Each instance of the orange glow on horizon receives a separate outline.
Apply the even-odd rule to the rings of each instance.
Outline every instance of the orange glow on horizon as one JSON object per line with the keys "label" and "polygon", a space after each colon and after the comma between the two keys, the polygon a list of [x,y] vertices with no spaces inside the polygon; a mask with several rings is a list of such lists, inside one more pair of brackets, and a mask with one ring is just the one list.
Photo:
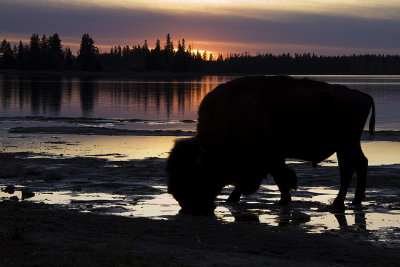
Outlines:
{"label": "orange glow on horizon", "polygon": [[[382,54],[382,50],[371,48],[355,48],[351,50],[347,47],[312,45],[306,45],[286,43],[266,43],[248,42],[244,43],[238,42],[229,42],[217,40],[186,40],[186,50],[191,46],[191,52],[196,54],[198,50],[202,57],[205,50],[207,53],[207,61],[211,53],[214,61],[221,55],[225,58],[232,54],[242,54],[246,53],[255,56],[261,54],[272,54],[277,55],[286,53],[295,54],[309,53],[319,55],[341,55],[364,54]],[[125,47],[129,45],[130,49],[134,45],[138,45],[142,46],[144,42],[137,42],[122,40],[115,40],[113,44],[109,39],[99,38],[91,35],[95,42],[95,46],[99,48],[99,53],[109,53],[111,48],[117,46]],[[80,38],[72,37],[67,37],[60,35],[61,42],[63,49],[69,48],[76,56],[80,46]],[[29,44],[30,40],[30,36],[11,36],[3,35],[1,39],[6,39],[13,46],[18,44],[20,40],[25,44]],[[384,54],[398,54],[398,49],[386,49]],[[156,39],[152,40],[147,40],[150,49],[154,49]],[[177,51],[177,45],[178,41],[170,38],[174,45],[174,50]],[[165,45],[161,39],[161,48]],[[43,35],[39,33],[39,38]],[[53,34],[49,33],[46,36]]]}

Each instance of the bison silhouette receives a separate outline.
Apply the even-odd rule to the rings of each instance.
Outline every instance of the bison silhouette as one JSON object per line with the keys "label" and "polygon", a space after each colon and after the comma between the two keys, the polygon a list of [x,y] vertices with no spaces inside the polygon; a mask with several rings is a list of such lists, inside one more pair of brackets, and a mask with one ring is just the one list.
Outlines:
{"label": "bison silhouette", "polygon": [[358,177],[353,205],[360,205],[365,196],[368,161],[361,149],[360,138],[371,110],[369,133],[374,134],[375,118],[375,110],[373,98],[367,94],[339,85],[333,85],[308,79],[298,79],[286,76],[250,76],[238,78],[220,85],[208,94],[200,104],[197,130],[197,134],[192,138],[177,140],[167,160],[168,190],[179,203],[182,212],[188,212],[198,214],[213,214],[215,208],[214,201],[224,186],[231,184],[236,187],[227,201],[239,201],[241,194],[251,194],[259,188],[262,180],[268,173],[272,175],[281,193],[281,203],[291,202],[290,190],[297,187],[296,173],[285,164],[285,158],[294,158],[309,161],[316,165],[336,152],[340,171],[340,190],[332,205],[335,210],[344,210],[344,202],[351,179],[355,170]]}

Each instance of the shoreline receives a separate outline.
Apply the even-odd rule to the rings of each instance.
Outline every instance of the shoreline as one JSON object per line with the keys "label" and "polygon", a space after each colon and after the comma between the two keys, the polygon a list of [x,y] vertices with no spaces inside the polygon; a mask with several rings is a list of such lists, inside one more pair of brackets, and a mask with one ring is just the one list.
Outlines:
{"label": "shoreline", "polygon": [[164,72],[154,71],[144,72],[122,71],[106,71],[102,72],[74,71],[29,71],[7,70],[0,70],[0,75],[28,76],[51,76],[63,78],[63,77],[67,77],[74,78],[72,77],[93,78],[119,78],[123,79],[138,78],[178,78],[193,78],[207,76],[237,76],[241,74],[209,74],[189,72]]}
{"label": "shoreline", "polygon": [[66,77],[107,78],[127,78],[125,79],[134,78],[173,78],[193,78],[207,76],[229,76],[236,77],[243,76],[266,75],[314,76],[349,76],[362,77],[375,76],[380,77],[384,76],[393,77],[398,77],[400,74],[339,74],[341,73],[323,74],[285,73],[278,73],[274,74],[268,73],[241,73],[229,72],[225,73],[189,72],[178,72],[148,71],[138,72],[126,70],[124,71],[104,71],[100,72],[92,71],[48,71],[44,70],[40,71],[24,70],[8,70],[0,69],[0,75],[31,76],[43,76]]}

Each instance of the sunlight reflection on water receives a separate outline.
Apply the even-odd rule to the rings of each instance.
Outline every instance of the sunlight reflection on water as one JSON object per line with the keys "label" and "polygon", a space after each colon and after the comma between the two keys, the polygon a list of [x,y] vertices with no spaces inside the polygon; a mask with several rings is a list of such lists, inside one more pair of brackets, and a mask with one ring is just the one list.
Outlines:
{"label": "sunlight reflection on water", "polygon": [[52,135],[48,134],[20,135],[16,134],[7,138],[0,138],[3,146],[3,152],[32,152],[36,154],[36,157],[49,157],[53,158],[62,157],[94,157],[103,158],[111,160],[121,160],[142,159],[150,157],[166,158],[175,140],[180,137],[170,136],[110,136],[76,135]]}
{"label": "sunlight reflection on water", "polygon": [[[255,195],[244,199],[238,204],[226,204],[225,201],[228,195],[224,194],[218,197],[215,213],[217,219],[226,223],[246,221],[251,222],[263,223],[273,226],[280,226],[295,225],[304,229],[310,233],[322,233],[326,231],[336,231],[341,230],[344,235],[353,231],[363,231],[368,234],[367,239],[373,242],[379,242],[387,246],[400,247],[400,210],[386,210],[368,207],[372,204],[367,201],[364,205],[368,208],[364,210],[347,209],[344,214],[333,214],[315,207],[331,203],[338,191],[325,187],[303,187],[298,194],[294,194],[294,202],[288,207],[280,206],[275,203],[279,200],[279,193],[274,185],[263,185],[260,191],[266,191],[272,197],[257,199]],[[180,209],[179,205],[171,195],[166,193],[166,186],[156,186],[162,193],[154,195],[137,195],[133,198],[128,196],[105,193],[87,193],[66,191],[54,192],[38,192],[29,201],[61,205],[84,212],[93,212],[132,217],[145,217],[153,219],[168,219],[177,215]],[[17,186],[13,194],[0,191],[0,200],[16,196],[21,200],[23,187]],[[377,194],[382,194],[379,189],[368,191]],[[351,193],[348,198],[353,198]],[[318,202],[320,204],[309,204]],[[4,190],[4,186],[0,189]]]}
{"label": "sunlight reflection on water", "polygon": [[[111,160],[121,160],[142,159],[150,157],[166,158],[176,139],[186,137],[172,136],[130,136],[74,135],[29,134],[9,134],[0,136],[3,152],[32,152],[45,157],[96,157],[105,158]],[[392,142],[386,141],[372,142],[368,141],[361,143],[364,153],[368,159],[370,166],[386,165],[393,164],[400,164],[400,142]],[[320,164],[324,166],[337,166],[337,162],[336,153]],[[288,162],[297,162],[291,160]]]}
{"label": "sunlight reflection on water", "polygon": [[[361,142],[362,149],[365,155],[368,159],[368,165],[371,166],[387,165],[394,164],[400,164],[400,142],[390,142],[386,141],[372,142]],[[337,166],[337,159],[336,153],[330,157],[325,161],[320,164],[326,166]]]}

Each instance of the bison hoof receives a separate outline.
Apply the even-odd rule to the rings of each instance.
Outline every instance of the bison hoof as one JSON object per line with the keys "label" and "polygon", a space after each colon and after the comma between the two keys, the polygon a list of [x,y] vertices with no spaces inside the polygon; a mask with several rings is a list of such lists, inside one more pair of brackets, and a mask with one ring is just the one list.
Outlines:
{"label": "bison hoof", "polygon": [[355,206],[361,206],[362,200],[356,199],[355,198],[352,202],[352,205]]}
{"label": "bison hoof", "polygon": [[290,201],[291,202],[293,201],[290,199],[280,199],[278,203],[280,205],[289,205]]}
{"label": "bison hoof", "polygon": [[362,211],[362,210],[366,208],[364,207],[363,207],[361,202],[363,201],[353,200],[352,205],[352,209],[356,211]]}
{"label": "bison hoof", "polygon": [[212,217],[216,214],[214,214],[214,210],[199,210],[195,209],[181,208],[179,212],[179,214],[187,215],[200,216],[208,216]]}
{"label": "bison hoof", "polygon": [[345,211],[345,207],[344,203],[336,203],[334,202],[330,207],[330,212],[333,213],[343,213]]}
{"label": "bison hoof", "polygon": [[228,203],[238,203],[240,200],[240,195],[238,196],[230,195],[226,201]]}
{"label": "bison hoof", "polygon": [[226,201],[228,203],[238,203],[240,200],[241,194],[240,189],[239,191],[236,187],[235,189],[230,195]]}

